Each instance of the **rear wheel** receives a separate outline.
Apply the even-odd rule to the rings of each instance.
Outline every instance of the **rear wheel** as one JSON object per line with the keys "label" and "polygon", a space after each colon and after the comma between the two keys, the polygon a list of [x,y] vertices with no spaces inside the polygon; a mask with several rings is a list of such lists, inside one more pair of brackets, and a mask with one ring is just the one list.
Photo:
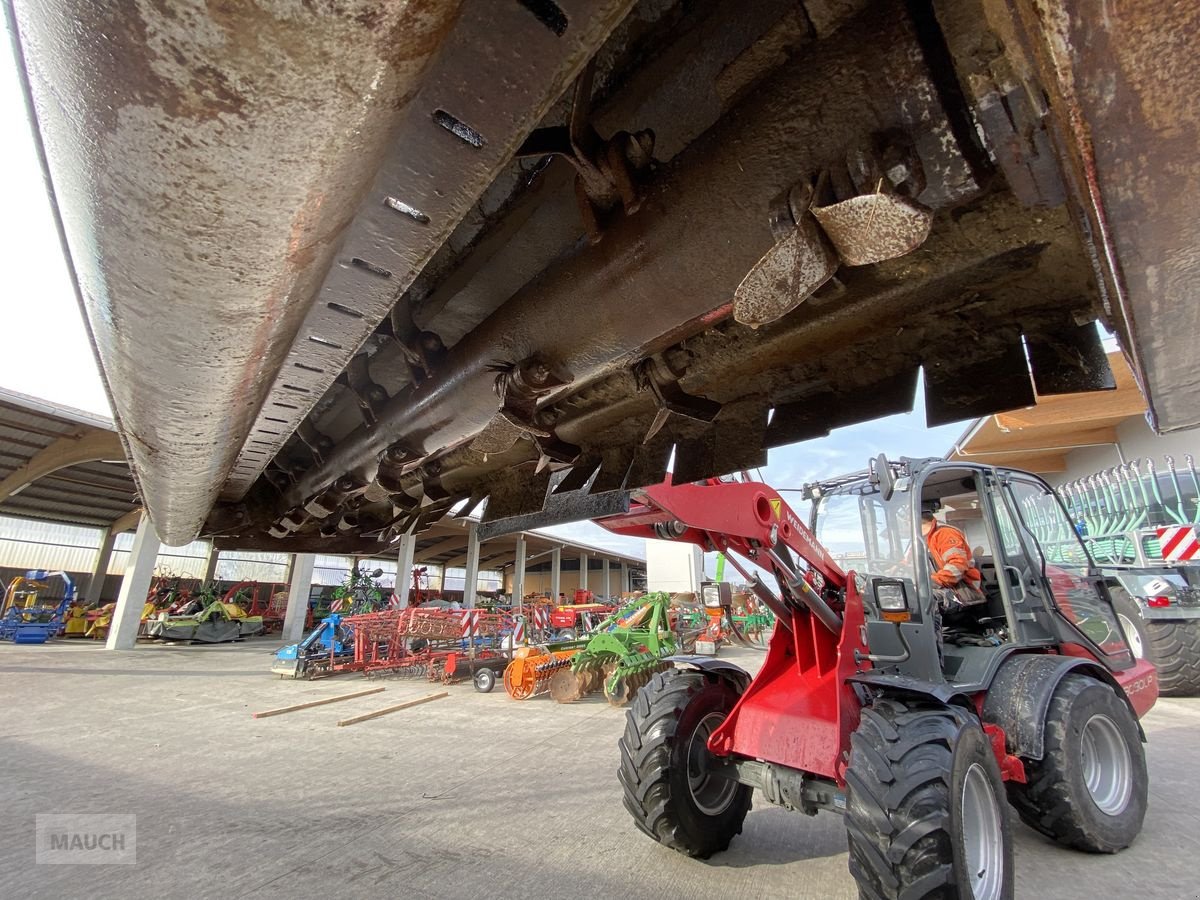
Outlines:
{"label": "rear wheel", "polygon": [[1146,623],[1150,648],[1150,658],[1157,668],[1161,695],[1179,697],[1200,696],[1200,619],[1171,621],[1150,621]]}
{"label": "rear wheel", "polygon": [[1043,759],[1025,761],[1027,784],[1009,782],[1008,797],[1026,824],[1063,845],[1090,852],[1115,852],[1129,845],[1140,832],[1147,805],[1147,771],[1137,723],[1129,707],[1109,685],[1080,674],[1068,674],[1057,687],[1046,716]]}
{"label": "rear wheel", "polygon": [[847,827],[851,870],[864,900],[897,900],[901,898],[1008,900],[1014,896],[1013,857],[1010,823],[999,769],[989,742],[977,720],[964,711],[950,707],[912,708],[891,700],[881,700],[863,711],[861,724],[852,737],[852,749],[847,773]]}
{"label": "rear wheel", "polygon": [[1150,658],[1154,662],[1147,623],[1143,618],[1139,608],[1124,588],[1114,585],[1109,588],[1115,611],[1125,636],[1136,659]]}
{"label": "rear wheel", "polygon": [[655,675],[637,695],[627,714],[625,733],[620,740],[621,764],[617,774],[624,790],[624,803],[639,829],[655,840],[690,857],[706,858],[727,848],[734,836],[740,833],[751,804],[752,788],[711,772],[713,758],[707,749],[707,740],[737,703],[738,693],[727,681],[691,670],[670,670]]}
{"label": "rear wheel", "polygon": [[490,693],[494,688],[497,680],[495,672],[489,668],[480,668],[474,673],[473,680],[475,690],[482,693]]}

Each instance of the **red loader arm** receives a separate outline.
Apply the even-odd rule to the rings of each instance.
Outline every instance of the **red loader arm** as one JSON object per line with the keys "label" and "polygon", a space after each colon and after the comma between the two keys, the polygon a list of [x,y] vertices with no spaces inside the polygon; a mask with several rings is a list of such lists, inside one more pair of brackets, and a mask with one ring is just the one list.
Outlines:
{"label": "red loader arm", "polygon": [[[841,619],[822,595],[826,589],[842,590],[846,583],[846,575],[778,492],[761,482],[712,480],[674,486],[669,478],[662,483],[633,492],[629,512],[595,520],[601,526],[615,533],[644,538],[664,538],[693,543],[708,551],[721,551],[748,581],[757,582],[737,561],[737,555],[775,574],[786,591],[810,609],[833,633],[841,630]],[[791,616],[779,607],[781,602],[759,583],[756,590],[786,626]],[[810,573],[806,579],[791,560],[789,550],[805,562]]]}

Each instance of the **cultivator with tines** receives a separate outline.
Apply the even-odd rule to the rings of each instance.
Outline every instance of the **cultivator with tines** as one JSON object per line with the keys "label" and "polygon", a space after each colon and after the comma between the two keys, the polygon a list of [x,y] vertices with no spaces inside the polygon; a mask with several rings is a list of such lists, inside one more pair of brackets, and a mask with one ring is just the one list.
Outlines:
{"label": "cultivator with tines", "polygon": [[663,659],[676,651],[676,642],[669,625],[670,596],[665,593],[654,593],[634,600],[602,622],[582,650],[570,658],[569,666],[560,666],[550,677],[549,692],[557,702],[572,702],[602,688],[610,704],[624,706],[655,673],[671,666]]}

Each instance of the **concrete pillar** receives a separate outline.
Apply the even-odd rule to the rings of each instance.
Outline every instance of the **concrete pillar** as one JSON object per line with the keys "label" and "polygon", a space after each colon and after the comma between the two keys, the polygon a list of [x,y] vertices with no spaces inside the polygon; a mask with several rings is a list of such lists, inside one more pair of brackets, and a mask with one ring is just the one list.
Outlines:
{"label": "concrete pillar", "polygon": [[160,545],[158,537],[148,516],[143,513],[138,525],[106,640],[106,650],[132,650],[136,645],[142,611],[147,598]]}
{"label": "concrete pillar", "polygon": [[289,575],[288,599],[281,637],[284,644],[297,643],[302,637],[307,614],[309,598],[311,591],[315,561],[315,553],[294,554]]}
{"label": "concrete pillar", "polygon": [[467,527],[467,553],[464,582],[464,606],[468,608],[474,608],[475,604],[478,580],[480,553],[480,544],[477,534],[477,523],[471,520]]}
{"label": "concrete pillar", "polygon": [[610,567],[608,559],[602,560],[602,594],[605,599],[611,598],[610,583]]}
{"label": "concrete pillar", "polygon": [[525,583],[526,555],[527,549],[524,534],[518,534],[516,541],[513,577],[512,597],[514,606],[520,608],[525,592]]}
{"label": "concrete pillar", "polygon": [[205,567],[201,582],[203,584],[213,581],[219,559],[219,552],[214,543],[210,542],[205,561]]}
{"label": "concrete pillar", "polygon": [[90,579],[82,597],[83,602],[87,604],[97,603],[101,598],[116,535],[110,526],[103,531],[101,544],[97,552],[97,557]]}
{"label": "concrete pillar", "polygon": [[622,563],[620,568],[621,572],[620,577],[620,593],[627,593],[632,590],[631,586],[629,565],[626,563]]}
{"label": "concrete pillar", "polygon": [[412,574],[416,542],[416,536],[411,534],[400,535],[398,546],[398,557],[395,593],[401,608],[409,606],[413,583]]}
{"label": "concrete pillar", "polygon": [[551,580],[550,595],[553,602],[557,604],[561,590],[561,547],[552,550],[551,555]]}
{"label": "concrete pillar", "polygon": [[578,585],[581,590],[588,590],[588,573],[589,557],[587,553],[581,553],[579,564],[579,583]]}

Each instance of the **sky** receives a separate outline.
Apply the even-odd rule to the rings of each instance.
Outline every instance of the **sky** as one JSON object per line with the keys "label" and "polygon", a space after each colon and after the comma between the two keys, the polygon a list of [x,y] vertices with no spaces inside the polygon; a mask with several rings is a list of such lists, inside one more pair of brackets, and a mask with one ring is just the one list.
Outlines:
{"label": "sky", "polygon": [[[7,290],[0,302],[0,335],[5,335],[4,352],[0,354],[0,386],[94,413],[112,415],[60,245],[39,165],[14,60],[8,52],[0,51],[0,123],[7,137],[0,145],[0,165],[7,174],[5,203],[0,205],[0,260]],[[890,456],[943,456],[966,427],[963,423],[931,429],[925,427],[920,391],[915,412],[840,429],[827,437],[772,450],[766,467],[760,470],[766,482],[777,489],[798,488],[808,481],[865,468],[868,459],[884,451]],[[643,541],[614,535],[589,522],[543,529],[546,533],[639,557],[645,557]],[[785,494],[805,517],[798,495]]]}
{"label": "sky", "polygon": [[0,126],[5,137],[0,143],[0,169],[6,173],[4,203],[0,205],[0,271],[5,272],[4,291],[0,298],[0,335],[4,335],[4,348],[0,356],[0,386],[104,416],[112,415],[62,252],[43,180],[9,41],[5,38],[0,55]]}

